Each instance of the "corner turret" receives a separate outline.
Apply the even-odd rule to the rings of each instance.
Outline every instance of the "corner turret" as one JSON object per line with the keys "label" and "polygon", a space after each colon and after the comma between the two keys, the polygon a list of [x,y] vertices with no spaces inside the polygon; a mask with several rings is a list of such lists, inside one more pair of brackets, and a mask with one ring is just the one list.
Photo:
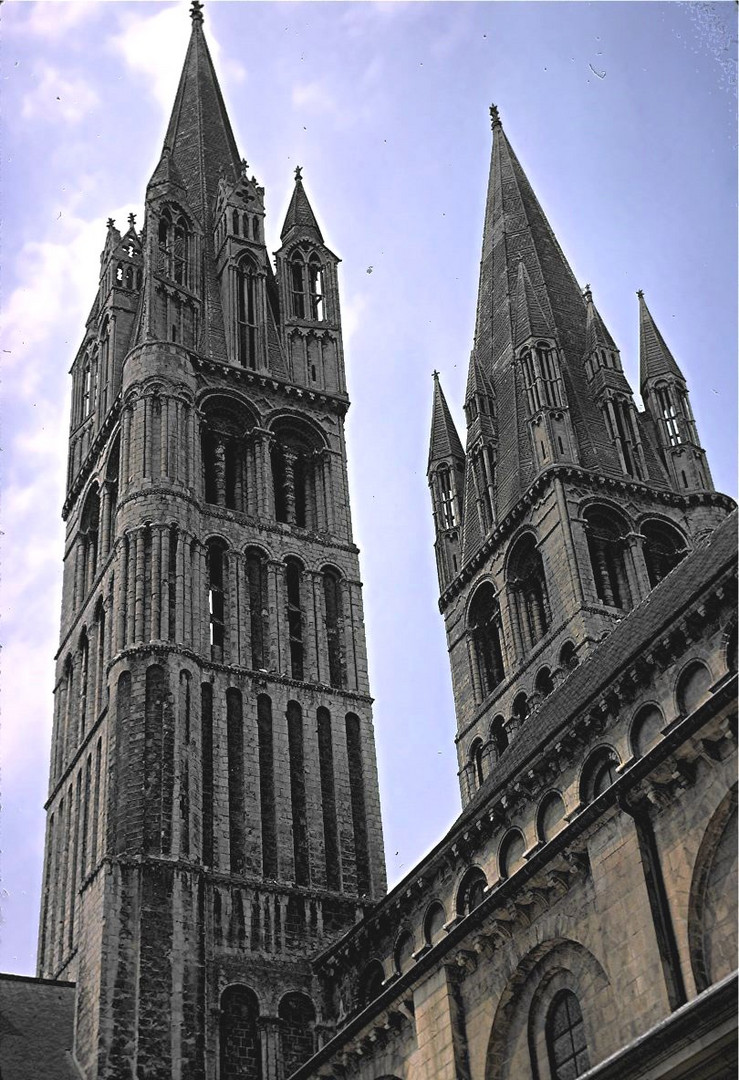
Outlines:
{"label": "corner turret", "polygon": [[465,455],[439,380],[439,374],[436,370],[433,374],[434,382],[431,432],[427,474],[431,494],[436,538],[435,548],[440,588],[444,589],[457,573],[460,563],[461,534],[463,521],[463,499],[465,468]]}

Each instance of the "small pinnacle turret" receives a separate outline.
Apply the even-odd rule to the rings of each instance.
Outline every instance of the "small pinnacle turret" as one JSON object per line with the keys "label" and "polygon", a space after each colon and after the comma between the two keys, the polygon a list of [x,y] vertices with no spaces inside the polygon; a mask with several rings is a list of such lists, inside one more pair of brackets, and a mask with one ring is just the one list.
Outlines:
{"label": "small pinnacle turret", "polygon": [[295,184],[281,232],[281,240],[285,241],[295,228],[310,233],[312,239],[316,239],[319,243],[323,243],[323,238],[318,223],[303,186],[302,177],[302,167],[298,166],[295,170]]}
{"label": "small pinnacle turret", "polygon": [[431,432],[428,463],[429,472],[435,463],[442,461],[459,460],[464,461],[464,451],[446,400],[439,378],[439,374],[436,370],[433,374],[434,381]]}
{"label": "small pinnacle turret", "polygon": [[685,381],[684,376],[654,321],[645,300],[643,290],[638,290],[639,311],[640,379],[640,388],[644,388],[648,380],[666,376],[670,376]]}
{"label": "small pinnacle turret", "polygon": [[515,296],[513,328],[513,344],[515,349],[529,340],[538,337],[550,337],[554,334],[552,328],[543,311],[531,281],[525,262],[520,258],[518,264],[517,279]]}

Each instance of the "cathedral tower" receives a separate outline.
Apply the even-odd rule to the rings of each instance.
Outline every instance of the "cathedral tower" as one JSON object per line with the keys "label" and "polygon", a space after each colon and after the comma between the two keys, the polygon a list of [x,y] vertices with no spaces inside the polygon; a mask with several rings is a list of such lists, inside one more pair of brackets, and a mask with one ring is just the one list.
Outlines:
{"label": "cathedral tower", "polygon": [[[594,303],[590,287],[579,286],[492,107],[493,144],[485,218],[476,323],[465,402],[467,444],[464,456],[437,377],[435,384],[429,472],[435,523],[437,561],[455,697],[460,786],[466,804],[525,725],[527,745],[536,740],[537,706],[599,642],[733,507],[731,500],[715,492],[688,402],[686,381],[656,327],[640,292],[641,389],[646,411],[638,412],[615,344]],[[465,493],[457,512],[458,491]]]}
{"label": "cathedral tower", "polygon": [[143,226],[131,216],[124,235],[109,221],[98,289],[74,365],[60,648],[58,654],[38,974],[77,981],[75,1054],[85,1077],[236,1078],[255,1054],[263,1077],[287,1076],[321,1038],[308,957],[347,928],[386,888],[357,549],[352,539],[344,429],[347,407],[336,257],[326,246],[298,171],[274,271],[265,244],[265,192],[240,158],[206,44],[199,3],[193,3],[190,43],[159,163],[147,187]]}

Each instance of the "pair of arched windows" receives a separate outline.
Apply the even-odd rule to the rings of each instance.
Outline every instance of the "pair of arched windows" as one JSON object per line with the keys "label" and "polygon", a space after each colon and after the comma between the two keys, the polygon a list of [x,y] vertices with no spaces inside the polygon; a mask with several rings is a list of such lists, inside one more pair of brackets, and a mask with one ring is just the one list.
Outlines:
{"label": "pair of arched windows", "polygon": [[[591,564],[597,596],[603,604],[629,611],[635,602],[630,581],[629,525],[619,514],[609,508],[594,507],[585,511],[584,518]],[[643,541],[642,550],[650,585],[654,587],[687,555],[687,546],[679,531],[667,522],[655,520],[646,522],[641,527]]]}
{"label": "pair of arched windows", "polygon": [[551,614],[543,564],[534,536],[528,532],[518,540],[512,550],[508,560],[507,582],[512,613],[512,621],[520,654],[526,655],[545,634],[551,623]]}
{"label": "pair of arched windows", "polygon": [[[262,1080],[262,1058],[260,1012],[258,999],[254,991],[245,986],[236,985],[228,987],[222,994],[219,1025],[220,1047],[220,1080]],[[315,1053],[315,1010],[312,1000],[302,992],[292,991],[283,996],[278,1008],[279,1038],[281,1064],[280,1075],[288,1077]]]}
{"label": "pair of arched windows", "polygon": [[190,257],[191,237],[188,222],[184,216],[166,208],[160,216],[158,228],[158,271],[178,284],[190,288]]}
{"label": "pair of arched windows", "polygon": [[294,317],[318,322],[325,320],[324,270],[318,255],[313,252],[306,260],[300,252],[295,252],[290,259],[289,270],[291,313]]}
{"label": "pair of arched windows", "polygon": [[527,348],[521,355],[521,364],[523,371],[529,407],[532,416],[544,408],[562,408],[563,400],[556,349],[549,343],[541,341],[532,349]]}

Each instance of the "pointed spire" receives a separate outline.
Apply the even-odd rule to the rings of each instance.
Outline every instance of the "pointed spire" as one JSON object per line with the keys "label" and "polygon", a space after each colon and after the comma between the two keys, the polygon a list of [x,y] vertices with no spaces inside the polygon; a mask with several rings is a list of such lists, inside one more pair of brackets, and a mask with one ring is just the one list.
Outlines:
{"label": "pointed spire", "polygon": [[589,356],[596,348],[602,347],[614,351],[618,351],[616,346],[599,313],[594,303],[590,285],[586,285],[583,294],[587,307],[585,355]]}
{"label": "pointed spire", "polygon": [[291,230],[298,227],[304,230],[313,230],[319,242],[323,244],[323,238],[313,211],[302,183],[302,169],[299,165],[295,170],[295,185],[282,229],[280,238],[284,241]]}
{"label": "pointed spire", "polygon": [[522,260],[529,279],[528,295],[535,295],[538,307],[550,333],[557,332],[562,347],[574,346],[574,355],[582,355],[585,326],[585,308],[580,289],[529,182],[505,134],[497,108],[491,108],[493,142],[486,207],[475,335],[475,347],[488,374],[495,367],[510,360],[514,344],[519,265]]}
{"label": "pointed spire", "polygon": [[514,310],[513,330],[513,345],[515,349],[532,337],[551,337],[553,332],[550,324],[545,316],[538,298],[534,289],[524,261],[520,259],[518,265]]}
{"label": "pointed spire", "polygon": [[[202,4],[195,0],[191,7],[192,32],[172,112],[164,142],[165,149],[155,175],[156,180],[171,177],[185,186],[189,205],[205,225],[213,211],[219,178],[222,173],[237,178],[240,171],[240,159],[203,30]],[[172,161],[166,159],[168,150]]]}
{"label": "pointed spire", "polygon": [[464,452],[439,380],[439,373],[435,370],[433,374],[434,381],[431,434],[428,463],[429,470],[434,463],[441,460],[458,459],[464,463]]}
{"label": "pointed spire", "polygon": [[643,290],[638,290],[637,294],[639,302],[640,346],[640,385],[643,390],[647,381],[660,376],[671,375],[685,382],[684,377],[679,367],[655,323],[645,301]]}
{"label": "pointed spire", "polygon": [[481,366],[476,354],[473,352],[470,361],[464,401],[465,409],[469,406],[470,401],[477,396],[485,396],[492,402],[494,399],[494,393],[489,379]]}

